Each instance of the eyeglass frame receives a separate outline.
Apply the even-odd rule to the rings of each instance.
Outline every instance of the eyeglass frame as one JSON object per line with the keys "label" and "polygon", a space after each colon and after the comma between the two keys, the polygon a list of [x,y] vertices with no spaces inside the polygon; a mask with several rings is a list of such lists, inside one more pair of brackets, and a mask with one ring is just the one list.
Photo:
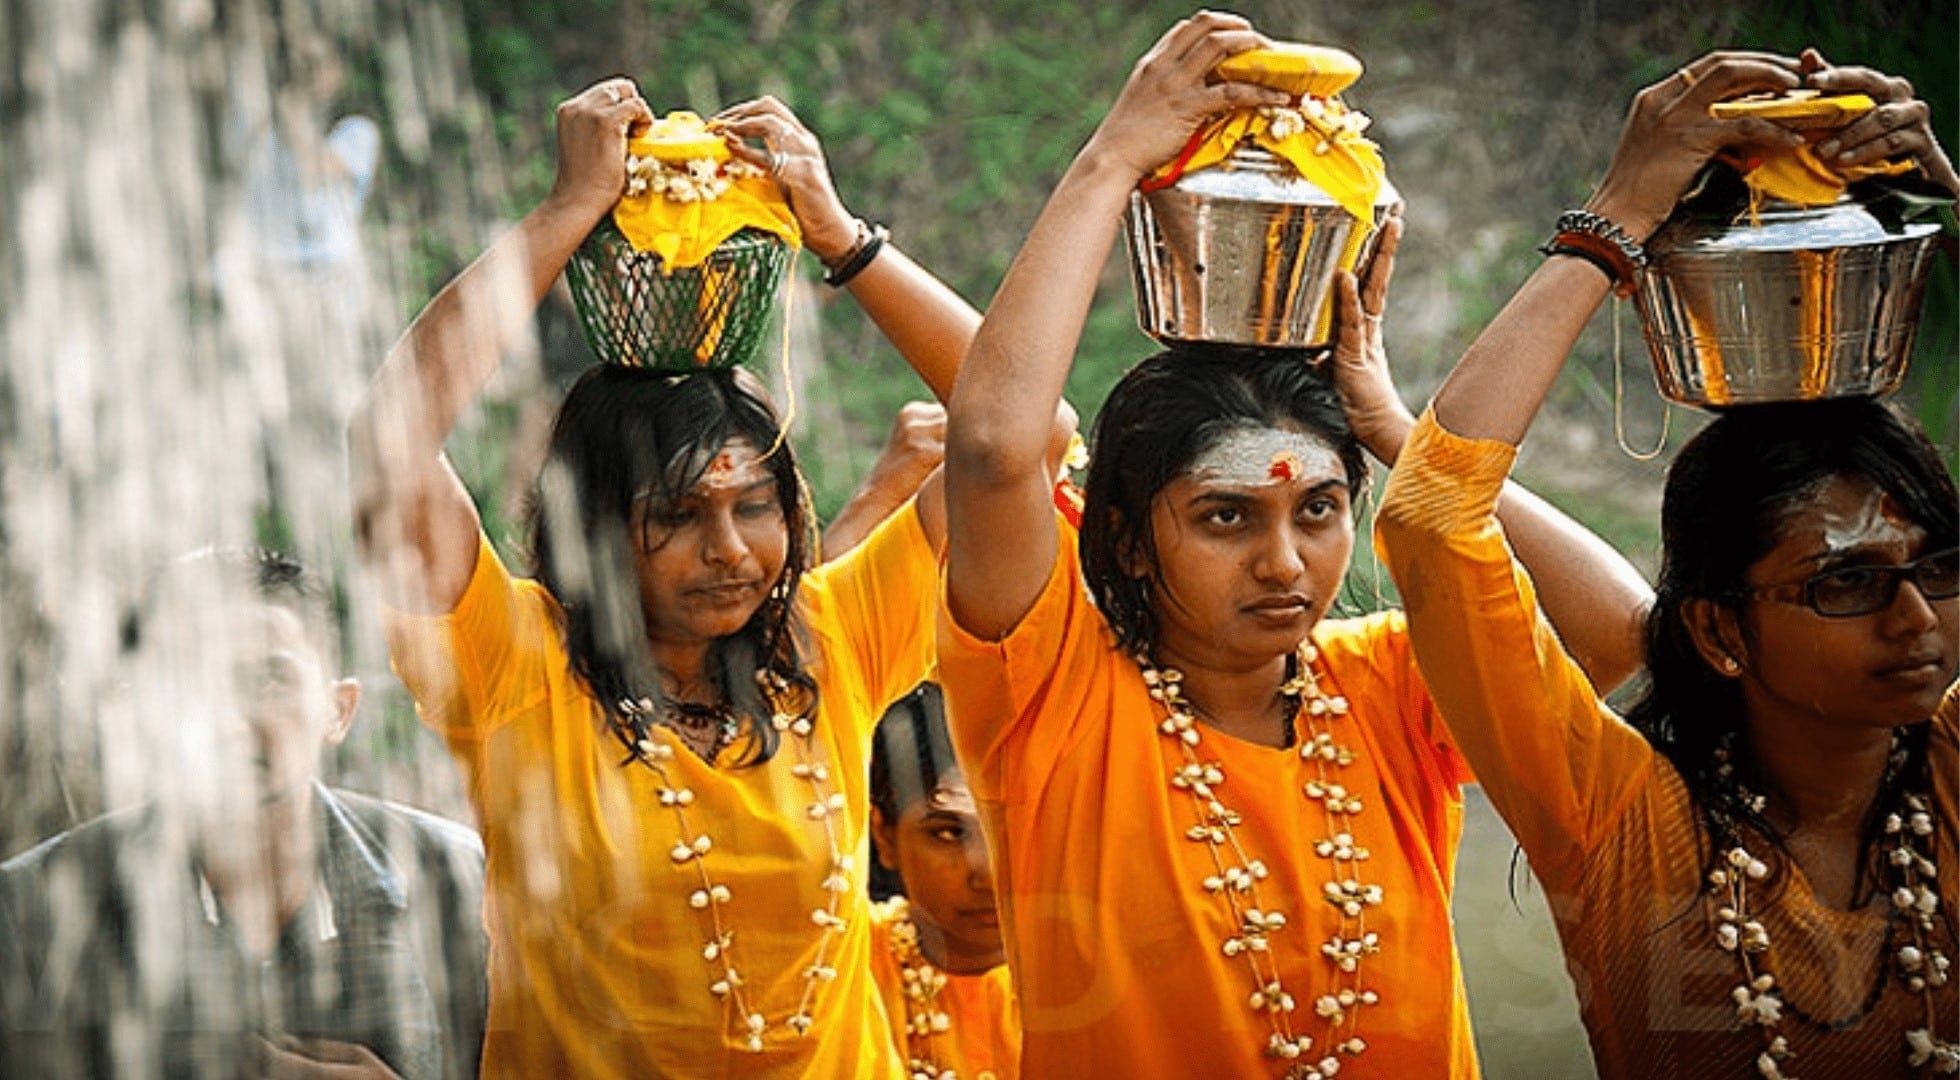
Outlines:
{"label": "eyeglass frame", "polygon": [[[1960,545],[1928,553],[1911,562],[1895,565],[1860,565],[1840,567],[1820,572],[1800,581],[1738,587],[1731,595],[1734,600],[1767,599],[1804,607],[1823,618],[1850,618],[1873,614],[1885,610],[1897,601],[1900,590],[1908,579],[1928,602],[1946,600],[1960,595],[1960,589],[1939,595],[1929,591],[1921,576],[1923,568],[1928,568],[1941,557],[1960,559]],[[1816,589],[1820,582],[1833,576],[1852,572],[1877,574],[1885,578],[1883,598],[1875,606],[1853,611],[1825,611],[1817,604]]]}

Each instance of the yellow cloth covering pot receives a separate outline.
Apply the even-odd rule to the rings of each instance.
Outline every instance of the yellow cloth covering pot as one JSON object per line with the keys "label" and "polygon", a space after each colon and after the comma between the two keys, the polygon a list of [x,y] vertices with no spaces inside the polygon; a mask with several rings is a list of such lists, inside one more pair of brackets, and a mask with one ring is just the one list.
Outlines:
{"label": "yellow cloth covering pot", "polygon": [[1370,120],[1363,114],[1349,110],[1337,95],[1362,75],[1361,61],[1341,49],[1291,43],[1240,53],[1221,62],[1214,71],[1222,79],[1253,83],[1293,94],[1297,104],[1287,109],[1255,108],[1235,110],[1200,131],[1178,159],[1159,169],[1145,184],[1145,191],[1169,185],[1186,173],[1219,165],[1246,139],[1291,164],[1300,176],[1326,192],[1367,227],[1374,225],[1374,211],[1385,180],[1385,166],[1377,146],[1362,135]]}
{"label": "yellow cloth covering pot", "polygon": [[1888,161],[1856,167],[1820,161],[1810,147],[1876,107],[1872,99],[1862,94],[1822,96],[1816,90],[1797,90],[1783,95],[1750,97],[1711,105],[1709,114],[1722,120],[1751,116],[1764,118],[1806,134],[1806,143],[1748,160],[1731,160],[1752,192],[1752,207],[1769,198],[1802,206],[1827,206],[1839,200],[1849,183],[1875,176],[1897,176],[1917,168],[1911,161]]}
{"label": "yellow cloth covering pot", "polygon": [[1357,266],[1380,214],[1397,201],[1376,146],[1361,135],[1369,120],[1340,101],[1337,94],[1361,74],[1360,62],[1342,50],[1303,45],[1285,45],[1233,55],[1216,68],[1218,76],[1282,89],[1295,97],[1288,106],[1239,109],[1195,132],[1180,155],[1141,183],[1132,197],[1127,227],[1141,329],[1162,341],[1196,341],[1285,348],[1321,348],[1331,340],[1333,283],[1337,272]]}

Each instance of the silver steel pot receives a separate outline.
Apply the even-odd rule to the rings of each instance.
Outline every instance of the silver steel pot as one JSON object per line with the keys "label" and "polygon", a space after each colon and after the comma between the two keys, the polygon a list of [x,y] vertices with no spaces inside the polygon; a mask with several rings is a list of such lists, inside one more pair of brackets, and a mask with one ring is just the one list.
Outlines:
{"label": "silver steel pot", "polygon": [[1938,226],[1921,222],[1890,233],[1863,206],[1847,197],[1830,206],[1806,208],[1776,201],[1740,221],[1677,215],[1648,242],[1649,265],[1641,271],[1636,302],[1662,394],[1675,402],[1703,407],[1887,393],[1898,386],[1907,368],[1933,258]]}
{"label": "silver steel pot", "polygon": [[[1172,185],[1150,193],[1133,192],[1127,218],[1127,233],[1140,328],[1161,341],[1200,341],[1283,347],[1321,347],[1330,340],[1333,274],[1359,220],[1280,158],[1248,142],[1242,142],[1221,165],[1188,173]],[[1399,199],[1392,187],[1384,181],[1377,218]]]}

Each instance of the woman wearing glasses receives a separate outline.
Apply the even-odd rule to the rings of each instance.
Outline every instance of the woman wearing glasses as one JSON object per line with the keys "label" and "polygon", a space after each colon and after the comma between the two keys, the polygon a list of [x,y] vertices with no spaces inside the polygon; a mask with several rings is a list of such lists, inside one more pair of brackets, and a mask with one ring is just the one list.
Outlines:
{"label": "woman wearing glasses", "polygon": [[[1602,1076],[1868,1078],[1960,1071],[1955,933],[1956,639],[1956,485],[1918,429],[1873,400],[1754,406],[1725,413],[1682,449],[1665,484],[1663,566],[1645,633],[1650,684],[1623,720],[1607,709],[1540,617],[1531,580],[1515,566],[1491,507],[1525,430],[1573,343],[1607,291],[1611,259],[1552,256],[1465,355],[1404,447],[1379,513],[1380,538],[1404,599],[1419,665],[1461,748],[1546,887]],[[1934,182],[1953,190],[1953,172],[1905,83],[1875,73],[1756,54],[1714,54],[1637,97],[1613,163],[1588,209],[1637,239],[1651,234],[1713,151],[1795,146],[1796,135],[1762,123],[1711,119],[1707,104],[1752,91],[1808,87],[1868,93],[1882,105],[1816,148],[1854,163],[1910,156]]]}

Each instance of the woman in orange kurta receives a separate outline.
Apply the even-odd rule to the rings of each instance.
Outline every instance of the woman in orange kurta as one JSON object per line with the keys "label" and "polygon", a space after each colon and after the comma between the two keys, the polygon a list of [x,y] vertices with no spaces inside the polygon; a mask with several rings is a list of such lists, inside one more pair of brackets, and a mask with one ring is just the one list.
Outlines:
{"label": "woman in orange kurta", "polygon": [[[871,936],[865,893],[868,752],[874,719],[927,673],[940,501],[936,480],[845,557],[815,569],[807,498],[777,416],[749,377],[725,370],[678,374],[604,366],[589,371],[566,397],[539,482],[535,581],[513,577],[487,542],[470,499],[441,456],[442,441],[522,329],[509,315],[510,290],[535,303],[625,187],[625,139],[651,116],[627,79],[595,85],[559,109],[559,180],[548,198],[424,309],[377,376],[352,426],[363,553],[382,573],[395,666],[460,763],[486,841],[491,1008],[482,1070],[489,1076],[900,1076],[901,1062],[868,971]],[[888,245],[860,248],[870,233],[837,202],[814,138],[779,104],[767,99],[722,114],[722,131],[767,145],[734,152],[771,166],[816,254],[851,271],[850,289],[934,389],[944,394],[978,314]]]}
{"label": "woman in orange kurta", "polygon": [[[1399,614],[1326,620],[1352,553],[1352,502],[1365,486],[1362,446],[1391,461],[1412,421],[1389,384],[1377,326],[1399,224],[1389,224],[1365,290],[1342,276],[1342,330],[1332,378],[1300,354],[1184,345],[1140,363],[1111,393],[1098,418],[1079,536],[1052,506],[1043,420],[1061,393],[1078,334],[1126,203],[1140,180],[1177,154],[1200,121],[1228,106],[1279,103],[1280,93],[1209,77],[1220,59],[1268,43],[1238,18],[1204,12],[1176,26],[1137,67],[1119,100],[1063,178],[990,307],[947,409],[948,560],[938,657],[955,743],[989,838],[1007,953],[1022,1006],[1026,1076],[1474,1076],[1476,1067],[1447,908],[1466,771],[1416,672]],[[1591,539],[1519,493],[1506,507],[1607,685],[1624,675],[1644,585]]]}
{"label": "woman in orange kurta", "polygon": [[[1919,1076],[1960,1071],[1960,997],[1954,984],[1956,872],[1956,638],[1960,638],[1954,483],[1925,437],[1877,402],[1859,399],[1730,409],[1681,450],[1669,473],[1663,502],[1663,569],[1646,635],[1651,684],[1624,721],[1609,710],[1538,615],[1535,583],[1514,563],[1493,509],[1519,440],[1570,346],[1612,283],[1585,257],[1552,256],[1464,357],[1402,452],[1377,519],[1382,548],[1406,600],[1416,655],[1462,751],[1546,886],[1602,1077],[1801,1077],[1812,1080]],[[1795,136],[1771,126],[1711,119],[1709,103],[1751,92],[1810,86],[1904,98],[1901,86],[1879,75],[1760,55],[1715,55],[1689,66],[1637,98],[1615,162],[1589,209],[1636,239],[1652,231],[1711,152],[1727,145],[1752,156],[1795,145]],[[1903,100],[1856,127],[1828,134],[1857,165],[1903,150],[1950,190],[1959,188],[1917,105]]]}

